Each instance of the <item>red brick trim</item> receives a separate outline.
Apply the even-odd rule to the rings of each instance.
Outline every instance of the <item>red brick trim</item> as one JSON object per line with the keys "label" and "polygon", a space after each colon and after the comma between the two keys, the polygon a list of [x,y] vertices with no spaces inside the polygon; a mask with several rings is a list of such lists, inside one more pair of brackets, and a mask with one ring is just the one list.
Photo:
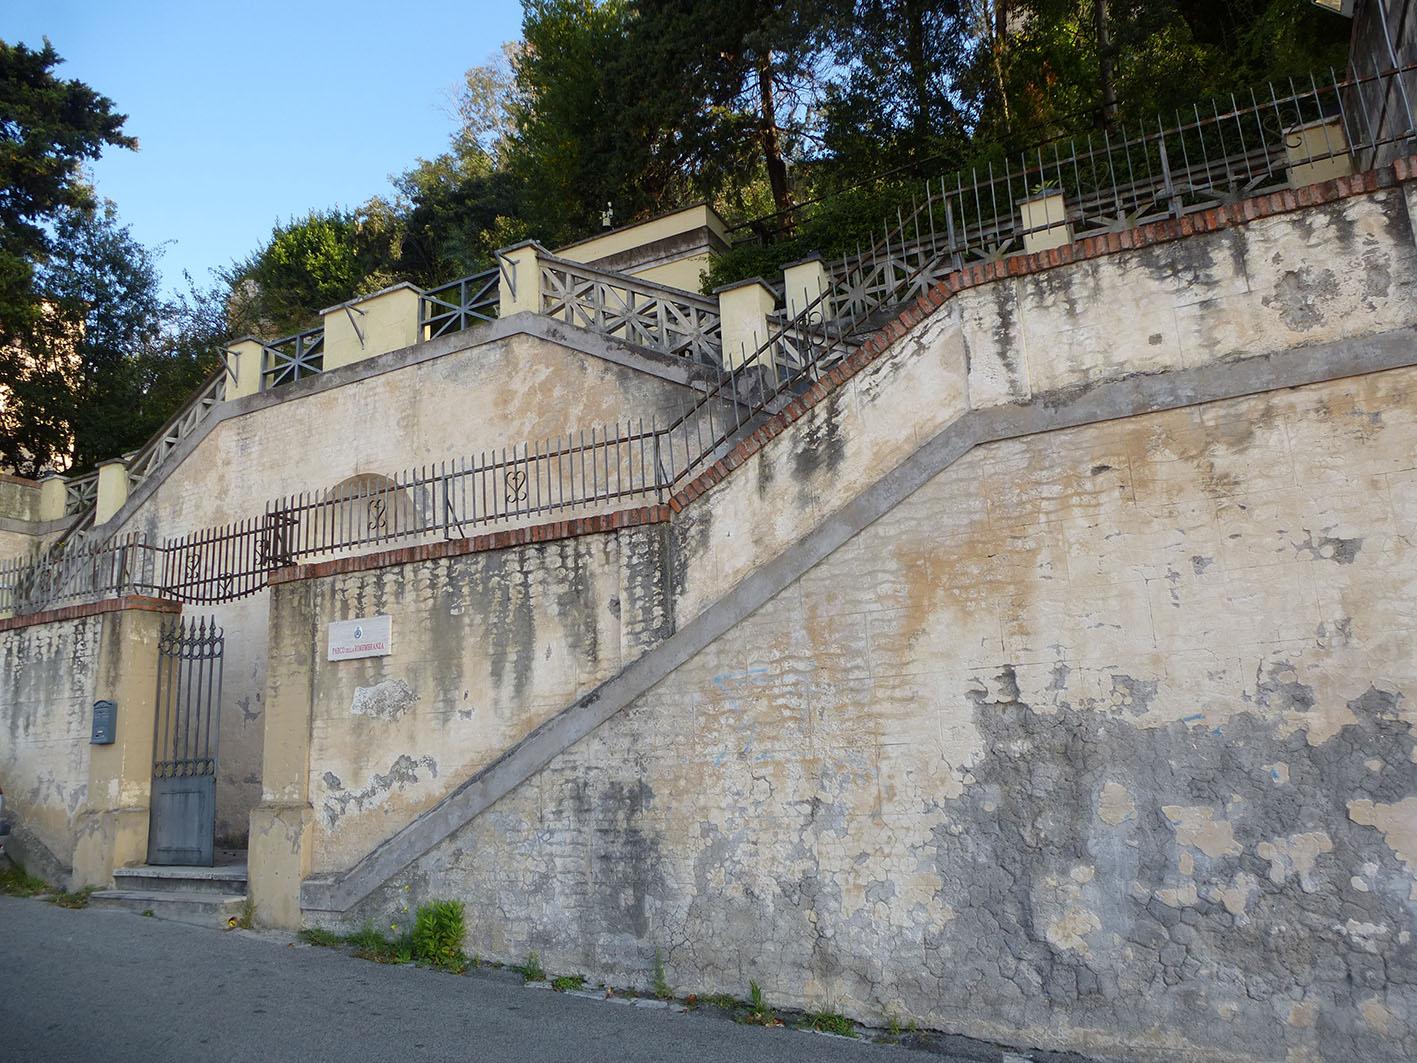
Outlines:
{"label": "red brick trim", "polygon": [[655,505],[575,518],[538,525],[493,532],[468,538],[397,548],[370,554],[281,568],[271,573],[267,580],[270,586],[302,581],[332,575],[368,571],[392,566],[504,549],[609,532],[624,528],[666,523],[670,520],[669,506]]}
{"label": "red brick trim", "polygon": [[178,614],[183,610],[181,603],[173,600],[141,595],[131,595],[62,607],[37,613],[0,619],[0,633],[44,624],[74,620],[108,613],[130,611]]}
{"label": "red brick trim", "polygon": [[1212,208],[1178,219],[1164,219],[1121,232],[1094,236],[1044,252],[1012,256],[997,262],[971,264],[948,275],[872,335],[857,349],[721,459],[713,463],[662,505],[578,518],[451,541],[389,550],[367,555],[279,569],[268,577],[270,586],[322,577],[612,531],[618,528],[666,522],[729,475],[766,444],[885,353],[897,341],[960,292],[1005,279],[1028,276],[1080,262],[1248,224],[1253,221],[1355,197],[1417,179],[1417,155],[1377,169],[1292,190],[1283,190]]}

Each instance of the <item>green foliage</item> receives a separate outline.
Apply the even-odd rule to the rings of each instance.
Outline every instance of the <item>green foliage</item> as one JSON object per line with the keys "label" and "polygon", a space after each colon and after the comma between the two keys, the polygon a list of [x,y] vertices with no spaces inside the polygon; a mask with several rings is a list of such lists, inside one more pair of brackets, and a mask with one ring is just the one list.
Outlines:
{"label": "green foliage", "polygon": [[236,926],[241,929],[252,929],[254,923],[255,909],[253,900],[249,896],[243,900],[240,913],[237,917]]}
{"label": "green foliage", "polygon": [[375,198],[353,212],[340,209],[311,212],[304,217],[275,227],[266,246],[227,274],[233,293],[233,314],[243,329],[270,336],[292,333],[318,324],[320,310],[362,294],[369,294],[391,284],[402,235],[402,222],[390,204]]}
{"label": "green foliage", "polygon": [[358,950],[376,951],[387,945],[388,939],[373,926],[372,921],[366,921],[360,929],[341,938],[337,938],[337,943],[346,944]]}
{"label": "green foliage", "polygon": [[359,931],[343,935],[319,928],[303,928],[297,936],[309,945],[327,947],[346,946],[352,949],[356,957],[383,964],[402,964],[417,963],[461,974],[470,965],[460,948],[463,915],[461,902],[434,902],[420,908],[412,931],[399,935],[395,924],[391,929],[396,936],[386,936],[367,921]]}
{"label": "green foliage", "polygon": [[307,927],[300,930],[297,935],[299,939],[309,945],[319,947],[334,947],[344,943],[344,938],[333,932],[319,927]]}
{"label": "green foliage", "polygon": [[0,41],[0,348],[24,340],[30,330],[43,324],[42,302],[34,288],[34,272],[51,250],[48,228],[62,212],[89,211],[95,205],[92,191],[81,179],[80,167],[83,161],[97,159],[105,146],[136,148],[137,141],[122,132],[126,116],[114,112],[113,102],[80,81],[57,78],[54,71],[63,61],[47,39],[39,50]]}
{"label": "green foliage", "polygon": [[540,982],[546,980],[546,973],[541,964],[539,954],[535,951],[531,951],[521,969],[525,982]]}
{"label": "green foliage", "polygon": [[514,64],[515,82],[510,101],[513,130],[507,148],[507,164],[520,190],[520,214],[540,239],[553,246],[594,230],[607,204],[612,204],[618,221],[668,203],[668,173],[656,162],[647,130],[637,127],[631,112],[637,110],[636,95],[651,88],[642,66],[637,71],[632,47],[633,9],[626,0],[528,0],[523,6],[523,48]]}
{"label": "green foliage", "polygon": [[420,906],[416,914],[412,937],[414,959],[419,963],[460,973],[468,968],[468,961],[462,950],[464,935],[464,906],[461,901],[447,900],[431,902]]}
{"label": "green foliage", "polygon": [[779,1021],[774,1013],[766,1004],[761,988],[755,980],[750,980],[750,990],[747,1014],[741,1017],[740,1021],[756,1025],[771,1026],[780,1025]]}
{"label": "green foliage", "polygon": [[47,898],[49,902],[59,907],[69,909],[82,909],[87,907],[90,897],[97,889],[93,886],[88,886],[76,891],[62,891],[49,894]]}
{"label": "green foliage", "polygon": [[553,989],[558,992],[564,992],[568,990],[577,990],[583,988],[585,981],[584,977],[579,975],[565,975],[559,976],[552,980],[551,985]]}
{"label": "green foliage", "polygon": [[49,886],[41,879],[28,873],[16,863],[9,863],[0,868],[0,894],[18,897],[29,897],[49,892]]}
{"label": "green foliage", "polygon": [[655,952],[654,977],[654,990],[656,997],[662,1000],[667,1000],[674,996],[667,980],[666,973],[661,950],[657,946]]}
{"label": "green foliage", "polygon": [[712,1006],[728,1012],[735,1012],[739,1007],[739,1002],[729,994],[709,994],[699,998],[699,1004]]}
{"label": "green foliage", "polygon": [[804,1020],[803,1027],[840,1036],[854,1038],[858,1036],[855,1026],[850,1020],[839,1014],[828,1012],[822,1012],[807,1015]]}

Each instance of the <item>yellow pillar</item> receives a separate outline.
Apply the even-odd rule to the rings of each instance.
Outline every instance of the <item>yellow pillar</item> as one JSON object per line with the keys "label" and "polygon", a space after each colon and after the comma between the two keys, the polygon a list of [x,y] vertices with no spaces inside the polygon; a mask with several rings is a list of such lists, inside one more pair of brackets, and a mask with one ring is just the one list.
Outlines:
{"label": "yellow pillar", "polygon": [[129,482],[126,462],[122,459],[112,459],[101,464],[98,469],[98,475],[94,524],[103,525],[116,514],[127,501]]}
{"label": "yellow pillar", "polygon": [[547,253],[534,241],[526,241],[497,252],[500,271],[499,284],[499,317],[504,318],[519,312],[540,313],[540,276],[537,253]]}
{"label": "yellow pillar", "polygon": [[64,477],[54,473],[40,480],[40,493],[38,513],[38,521],[52,521],[62,519],[65,515],[67,494],[66,489],[68,480]]}
{"label": "yellow pillar", "polygon": [[402,283],[373,294],[346,302],[322,311],[324,326],[323,369],[327,372],[340,366],[413,345],[419,340],[419,305],[422,292],[412,284]]}
{"label": "yellow pillar", "polygon": [[1066,205],[1062,192],[1045,192],[1019,202],[1021,228],[1026,230],[1023,240],[1025,253],[1039,253],[1069,244],[1073,239],[1071,227],[1066,218]]}
{"label": "yellow pillar", "polygon": [[301,926],[300,886],[312,867],[313,810],[309,799],[309,762],[311,715],[311,672],[315,665],[314,620],[310,581],[275,584],[271,593],[264,720],[264,736],[261,804],[251,812],[248,857],[248,889],[258,923],[294,930]]}
{"label": "yellow pillar", "polygon": [[260,340],[253,337],[245,337],[231,344],[226,351],[228,374],[226,397],[229,401],[261,392],[261,375],[263,367],[264,348]]}
{"label": "yellow pillar", "polygon": [[84,807],[78,818],[71,888],[111,886],[113,868],[146,863],[153,752],[154,719],[159,640],[162,624],[180,609],[174,604],[151,600],[144,606],[105,614],[96,673],[101,677],[97,697],[117,703],[114,743],[90,746],[88,783]]}
{"label": "yellow pillar", "polygon": [[785,310],[791,318],[810,307],[814,321],[829,321],[834,315],[830,280],[820,255],[816,254],[784,267]]}
{"label": "yellow pillar", "polygon": [[767,339],[769,334],[767,315],[776,308],[776,296],[772,289],[760,278],[751,278],[716,290],[720,311],[722,345],[725,367],[732,369],[750,360]]}
{"label": "yellow pillar", "polygon": [[1285,148],[1289,183],[1292,189],[1352,175],[1353,167],[1343,123],[1340,118],[1335,117],[1311,122],[1285,130]]}

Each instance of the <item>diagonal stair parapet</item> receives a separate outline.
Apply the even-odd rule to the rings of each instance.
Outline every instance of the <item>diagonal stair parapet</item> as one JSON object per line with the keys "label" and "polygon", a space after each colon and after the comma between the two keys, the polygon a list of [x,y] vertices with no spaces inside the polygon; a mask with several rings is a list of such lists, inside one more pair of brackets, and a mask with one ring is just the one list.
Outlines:
{"label": "diagonal stair parapet", "polygon": [[[673,632],[613,677],[571,703],[342,872],[306,877],[299,891],[303,910],[335,916],[348,911],[622,709],[977,445],[1005,439],[1411,365],[1417,314],[1409,282],[1417,277],[1417,252],[1410,244],[1392,246],[1393,264],[1408,279],[1378,313],[1349,318],[1335,312],[1331,329],[1298,336],[1265,300],[1287,264],[1313,252],[1300,241],[1273,254],[1284,233],[1261,233],[1255,243],[1268,261],[1238,265],[1247,237],[1236,230],[1259,221],[1283,227],[1283,215],[1302,208],[1298,198],[1276,195],[1215,210],[1184,225],[1163,223],[1127,235],[1126,242],[1100,238],[1037,255],[968,268],[932,290],[711,465],[670,501],[677,570]],[[1196,251],[1160,246],[1193,236],[1232,245],[1211,259],[1213,269],[1242,271],[1255,323],[1242,346],[1157,354],[1134,304],[1189,298],[1194,283],[1158,266],[1157,259],[1196,261]],[[1094,288],[1117,284],[1115,304],[1104,308],[1120,325],[1103,350],[1059,353],[1038,347],[1046,328],[1028,332],[1015,321],[1024,283],[1056,291],[1071,278],[1034,276],[1108,255],[1121,259],[1073,271]],[[1390,171],[1317,186],[1306,204],[1355,200],[1341,207],[1350,214],[1407,212]],[[1124,252],[1153,247],[1144,277]],[[1036,313],[1041,325],[1057,310],[1046,305]],[[1030,360],[1051,359],[1043,371],[1030,371]]]}

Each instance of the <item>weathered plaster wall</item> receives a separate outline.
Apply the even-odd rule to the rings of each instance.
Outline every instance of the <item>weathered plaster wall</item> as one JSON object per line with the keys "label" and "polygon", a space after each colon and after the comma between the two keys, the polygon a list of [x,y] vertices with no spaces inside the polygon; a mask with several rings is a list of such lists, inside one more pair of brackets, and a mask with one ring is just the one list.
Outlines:
{"label": "weathered plaster wall", "polygon": [[32,521],[37,519],[39,488],[37,482],[8,474],[0,473],[0,516],[25,521]]}
{"label": "weathered plaster wall", "polygon": [[67,875],[73,860],[77,822],[86,801],[89,770],[91,708],[99,681],[99,656],[105,618],[97,616],[0,632],[0,770],[0,783],[16,827],[16,855],[36,872],[54,880]]}
{"label": "weathered plaster wall", "polygon": [[[535,947],[555,965],[644,984],[660,947],[683,990],[740,992],[755,977],[787,1004],[838,1008],[866,1018],[892,1014],[1013,1043],[1067,1044],[1130,1058],[1403,1058],[1412,1046],[1411,855],[1403,815],[1414,806],[1405,588],[1412,575],[1397,517],[1412,452],[1409,376],[1395,373],[991,444],[967,457],[430,853],[343,919],[393,918],[409,900],[461,895],[474,913],[469,948],[514,960]],[[1240,271],[1223,232],[966,291],[804,415],[671,524],[676,624],[683,625],[968,409],[1049,407],[1112,379],[1221,369],[1260,354],[1277,374],[1332,341],[1372,336],[1412,322],[1413,239],[1403,195],[1383,192],[1329,207],[1325,225],[1255,222],[1264,260]],[[1211,340],[1154,361],[1145,313],[1174,321],[1188,287],[1211,292]],[[1064,328],[1091,306],[1131,331],[1135,360],[1103,331],[1091,346]],[[1031,308],[1034,348],[1022,353],[1019,302]],[[1331,277],[1301,271],[1333,262]]]}
{"label": "weathered plaster wall", "polygon": [[1417,371],[1403,370],[987,445],[971,453],[413,867],[350,918],[395,914],[409,898],[459,896],[468,902],[470,949],[511,961],[536,948],[550,968],[645,984],[659,948],[680,990],[741,992],[751,977],[777,1002],[879,1019],[887,1014],[1011,1043],[1061,1045],[1133,1059],[1408,1059],[1417,1049],[1417,855],[1411,846],[1417,787],[1412,708],[1417,456]]}
{"label": "weathered plaster wall", "polygon": [[1115,379],[1224,365],[1267,354],[1281,361],[1317,346],[1417,324],[1417,248],[1405,191],[1410,184],[1220,230],[963,289],[877,360],[817,404],[790,431],[792,444],[767,448],[735,472],[709,505],[691,506],[674,527],[683,544],[684,578],[677,586],[676,616],[686,620],[886,473],[965,411],[1051,401]]}
{"label": "weathered plaster wall", "polygon": [[[630,411],[647,416],[677,407],[687,395],[683,385],[532,337],[514,335],[332,389],[292,399],[221,423],[165,479],[119,531],[143,531],[159,539],[264,513],[267,500],[287,494],[323,491],[359,473],[390,474],[411,466],[613,422]],[[246,833],[250,809],[259,801],[263,695],[270,595],[263,593],[211,609],[227,635],[221,722],[221,757],[218,796],[218,836],[237,843]]]}
{"label": "weathered plaster wall", "polygon": [[1006,280],[961,293],[959,300],[970,361],[970,397],[974,407],[1011,401],[1123,375],[1188,368],[1390,330],[1417,322],[1417,247],[1405,192],[1410,184],[1256,220],[1251,223]]}
{"label": "weathered plaster wall", "polygon": [[[316,649],[309,681],[313,699],[308,790],[314,810],[314,872],[346,868],[567,704],[609,677],[666,634],[669,627],[665,528],[651,527],[318,579],[306,591]],[[330,621],[375,614],[392,615],[394,653],[386,657],[330,662],[325,659],[324,634]]]}
{"label": "weathered plaster wall", "polygon": [[35,481],[7,474],[0,473],[0,560],[24,556],[30,553],[37,541],[34,531],[26,526],[38,518],[39,488]]}

